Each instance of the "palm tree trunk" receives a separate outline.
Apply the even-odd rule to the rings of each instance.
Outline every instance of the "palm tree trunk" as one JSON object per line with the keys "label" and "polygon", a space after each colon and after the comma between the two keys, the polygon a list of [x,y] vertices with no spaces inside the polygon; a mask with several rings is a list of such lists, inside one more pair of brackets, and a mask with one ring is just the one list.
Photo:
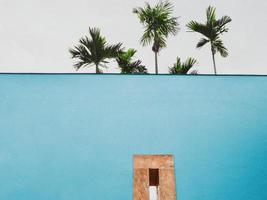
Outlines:
{"label": "palm tree trunk", "polygon": [[158,56],[159,46],[157,40],[157,35],[156,28],[154,28],[154,43],[152,49],[154,51],[155,57],[155,74],[158,74]]}
{"label": "palm tree trunk", "polygon": [[217,75],[217,72],[215,60],[215,54],[214,50],[212,46],[212,42],[211,44],[211,49],[213,62],[214,72],[215,75]]}
{"label": "palm tree trunk", "polygon": [[96,66],[96,74],[99,74],[99,67],[97,63]]}
{"label": "palm tree trunk", "polygon": [[215,60],[215,55],[216,54],[212,53],[212,57],[213,61],[214,71],[215,75],[217,75],[217,72]]}
{"label": "palm tree trunk", "polygon": [[158,60],[157,56],[158,54],[155,50],[154,54],[155,52],[155,73],[158,74]]}

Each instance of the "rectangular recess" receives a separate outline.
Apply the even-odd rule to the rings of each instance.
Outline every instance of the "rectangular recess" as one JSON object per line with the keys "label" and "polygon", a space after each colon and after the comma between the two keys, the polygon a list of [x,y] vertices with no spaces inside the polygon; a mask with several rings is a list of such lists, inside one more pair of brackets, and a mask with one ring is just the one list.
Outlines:
{"label": "rectangular recess", "polygon": [[149,169],[149,186],[159,186],[159,169]]}

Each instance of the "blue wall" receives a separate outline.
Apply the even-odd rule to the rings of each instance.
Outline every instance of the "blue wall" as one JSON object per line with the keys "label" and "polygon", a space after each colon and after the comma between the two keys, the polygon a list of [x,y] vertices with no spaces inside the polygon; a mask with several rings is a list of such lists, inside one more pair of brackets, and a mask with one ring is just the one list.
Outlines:
{"label": "blue wall", "polygon": [[0,200],[121,200],[132,199],[132,154],[174,154],[175,158],[176,181],[178,200],[267,200],[267,77],[158,76],[120,76],[110,75],[106,76],[88,75],[7,75],[1,74],[0,80]]}

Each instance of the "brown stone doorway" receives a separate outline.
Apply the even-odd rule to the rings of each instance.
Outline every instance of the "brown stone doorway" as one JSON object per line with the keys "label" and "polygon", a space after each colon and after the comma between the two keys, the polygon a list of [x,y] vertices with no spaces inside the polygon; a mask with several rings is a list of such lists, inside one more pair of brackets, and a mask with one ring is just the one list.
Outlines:
{"label": "brown stone doorway", "polygon": [[134,180],[133,178],[134,183],[133,198],[135,200],[176,200],[175,182],[174,167],[174,160],[172,155],[134,155]]}

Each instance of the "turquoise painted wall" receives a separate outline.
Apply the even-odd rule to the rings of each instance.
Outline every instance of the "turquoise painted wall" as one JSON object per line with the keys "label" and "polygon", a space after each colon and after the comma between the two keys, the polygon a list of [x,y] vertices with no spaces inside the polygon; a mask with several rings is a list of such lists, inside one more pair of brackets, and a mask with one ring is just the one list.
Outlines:
{"label": "turquoise painted wall", "polygon": [[174,154],[175,158],[176,181],[178,200],[267,200],[267,77],[211,76],[140,76],[96,75],[7,75],[1,74],[0,82],[0,200],[81,200],[85,199],[98,200],[121,200],[132,199],[132,154]]}

